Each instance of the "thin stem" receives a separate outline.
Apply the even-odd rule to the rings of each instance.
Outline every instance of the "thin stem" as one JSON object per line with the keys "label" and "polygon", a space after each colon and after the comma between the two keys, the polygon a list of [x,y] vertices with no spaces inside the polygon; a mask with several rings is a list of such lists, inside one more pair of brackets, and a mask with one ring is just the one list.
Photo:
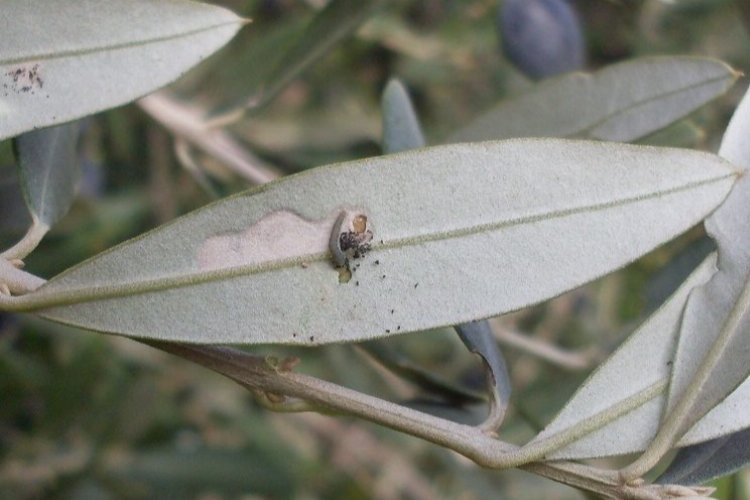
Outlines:
{"label": "thin stem", "polygon": [[[30,292],[45,284],[45,280],[19,269],[10,262],[4,258],[0,257],[0,285],[7,287],[7,291],[14,294],[22,294]],[[4,306],[10,303],[16,298],[0,293],[0,310],[9,309]]]}
{"label": "thin stem", "polygon": [[138,100],[139,106],[176,136],[190,143],[221,162],[248,181],[257,184],[264,184],[279,177],[279,173],[246,150],[225,130],[208,126],[200,110],[182,103],[163,92],[157,92]]}
{"label": "thin stem", "polygon": [[547,342],[538,340],[527,334],[522,334],[513,330],[501,326],[495,329],[495,335],[498,341],[502,344],[535,356],[565,369],[578,371],[587,369],[591,367],[593,361],[590,350],[580,351],[569,351],[562,349]]}
{"label": "thin stem", "polygon": [[7,260],[25,259],[38,245],[49,230],[49,226],[41,222],[35,217],[33,217],[33,223],[23,238],[12,247],[0,254],[0,258]]}

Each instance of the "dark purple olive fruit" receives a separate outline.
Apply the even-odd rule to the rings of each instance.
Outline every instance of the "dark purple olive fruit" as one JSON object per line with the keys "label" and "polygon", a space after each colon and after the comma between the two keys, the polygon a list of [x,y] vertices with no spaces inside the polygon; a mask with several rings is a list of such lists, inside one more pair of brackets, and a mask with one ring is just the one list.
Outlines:
{"label": "dark purple olive fruit", "polygon": [[565,0],[504,0],[498,11],[498,25],[503,50],[508,59],[520,70],[530,78],[537,79],[582,69],[585,64],[585,47],[580,20],[572,6]]}

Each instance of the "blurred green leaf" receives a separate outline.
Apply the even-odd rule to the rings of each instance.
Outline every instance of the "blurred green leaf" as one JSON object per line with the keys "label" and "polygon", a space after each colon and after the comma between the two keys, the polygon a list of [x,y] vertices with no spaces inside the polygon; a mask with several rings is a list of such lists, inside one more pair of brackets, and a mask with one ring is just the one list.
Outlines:
{"label": "blurred green leaf", "polygon": [[545,81],[523,95],[503,101],[490,111],[449,137],[448,142],[462,142],[519,137],[579,137],[603,140],[628,142],[663,128],[725,92],[737,79],[738,73],[721,61],[695,57],[649,57],[624,62],[610,66],[591,74],[574,73]]}
{"label": "blurred green leaf", "polygon": [[229,11],[218,7],[185,0],[158,2],[147,0],[72,0],[61,2],[54,0],[5,0],[0,16],[3,28],[0,34],[0,139],[11,137],[32,129],[65,122],[131,101],[169,83],[222,46],[235,34],[244,21]]}
{"label": "blurred green leaf", "polygon": [[716,439],[680,449],[670,465],[655,482],[663,484],[699,484],[734,472],[750,463],[750,428]]}
{"label": "blurred green leaf", "polygon": [[[0,300],[0,306],[13,310],[36,310],[47,318],[96,330],[141,337],[198,342],[313,344],[359,340],[465,322],[514,310],[556,295],[624,265],[701,220],[722,201],[736,179],[733,167],[715,155],[691,151],[593,142],[531,139],[430,148],[314,169],[216,203],[104,253],[56,277],[34,293]],[[330,243],[342,213],[353,217],[362,209],[374,234],[370,253],[350,264],[355,276],[346,284],[331,260]]]}
{"label": "blurred green leaf", "polygon": [[509,403],[511,392],[511,381],[505,361],[488,321],[483,320],[475,322],[465,323],[456,327],[461,339],[470,351],[480,356],[490,377],[489,384],[493,403],[494,417],[498,427],[504,416],[505,412]]}
{"label": "blurred green leaf", "polygon": [[78,121],[66,124],[28,132],[17,137],[14,141],[21,185],[27,206],[34,219],[48,227],[52,227],[69,209],[74,199],[81,172],[77,146],[80,126]]}
{"label": "blurred green leaf", "polygon": [[387,343],[379,341],[370,341],[360,345],[367,353],[392,372],[411,382],[424,391],[454,403],[473,402],[484,402],[485,398],[482,393],[473,391],[422,368],[417,365],[409,358],[398,351],[389,347]]}
{"label": "blurred green leaf", "polygon": [[317,14],[275,64],[274,68],[245,105],[255,108],[265,105],[290,83],[333,48],[337,44],[350,35],[365,21],[372,15],[376,8],[386,3],[388,0],[362,0],[354,2],[347,0],[332,0]]}
{"label": "blurred green leaf", "polygon": [[381,103],[383,122],[383,133],[382,144],[384,153],[394,153],[424,147],[426,143],[411,100],[404,85],[398,79],[391,79],[384,90]]}
{"label": "blurred green leaf", "polygon": [[299,466],[294,456],[287,456],[286,461],[272,460],[259,460],[256,454],[239,451],[203,448],[192,451],[180,451],[168,448],[141,451],[109,465],[104,472],[106,482],[116,487],[117,492],[140,491],[143,496],[150,498],[193,498],[215,492],[219,492],[233,497],[251,492],[276,498],[292,498],[295,491],[293,477]]}

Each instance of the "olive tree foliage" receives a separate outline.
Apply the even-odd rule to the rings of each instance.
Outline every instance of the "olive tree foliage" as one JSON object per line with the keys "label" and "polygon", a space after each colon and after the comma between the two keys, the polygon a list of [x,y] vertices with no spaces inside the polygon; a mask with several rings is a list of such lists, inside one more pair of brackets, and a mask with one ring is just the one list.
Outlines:
{"label": "olive tree foliage", "polygon": [[[710,489],[696,484],[743,467],[750,455],[727,443],[746,441],[750,418],[747,352],[750,254],[743,235],[749,234],[750,186],[743,170],[750,164],[750,99],[741,102],[716,153],[628,144],[674,122],[728,90],[738,73],[720,61],[697,57],[638,58],[589,73],[568,73],[542,81],[520,96],[502,102],[439,144],[428,145],[405,86],[393,79],[382,95],[383,156],[324,166],[280,179],[273,168],[257,167],[223,126],[269,103],[280,90],[388,1],[331,1],[302,32],[248,98],[209,115],[159,89],[229,42],[247,22],[226,9],[191,1],[115,0],[8,0],[0,13],[0,139],[13,139],[20,183],[31,220],[26,236],[0,254],[0,311],[30,314],[101,333],[122,335],[205,366],[245,386],[270,408],[282,411],[331,411],[372,421],[455,451],[488,468],[518,468],[610,498],[648,498],[710,494]],[[717,247],[682,284],[581,386],[552,422],[522,447],[504,442],[502,425],[513,386],[490,324],[482,320],[544,301],[620,268],[703,221]],[[177,144],[204,151],[261,186],[222,199],[95,256],[48,280],[23,270],[23,262],[72,204],[80,168],[76,151],[80,118],[142,98],[139,105],[171,132]],[[295,358],[266,358],[221,344],[317,345],[343,342],[362,343],[394,373],[489,408],[483,421],[456,420],[436,416],[421,408],[393,403],[297,372]],[[487,375],[487,394],[474,394],[397,362],[378,338],[454,325],[469,350],[479,355]],[[584,464],[588,458],[636,454],[632,463],[617,471]],[[649,485],[642,478],[675,448],[683,449],[661,479]]]}

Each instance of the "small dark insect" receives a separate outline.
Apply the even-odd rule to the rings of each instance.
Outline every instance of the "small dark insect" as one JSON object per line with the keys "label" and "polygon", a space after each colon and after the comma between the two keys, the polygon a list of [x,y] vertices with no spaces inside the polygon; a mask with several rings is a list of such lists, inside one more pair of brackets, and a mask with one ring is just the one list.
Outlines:
{"label": "small dark insect", "polygon": [[368,218],[365,214],[358,212],[342,211],[334,224],[329,242],[329,248],[333,258],[334,263],[340,268],[345,268],[349,271],[356,270],[360,265],[350,266],[352,260],[363,257],[371,248],[370,244],[373,234],[369,226]]}
{"label": "small dark insect", "polygon": [[386,329],[385,331],[386,333],[390,333],[392,332],[388,329]]}
{"label": "small dark insect", "polygon": [[415,283],[414,286],[415,289],[418,287],[419,283]]}
{"label": "small dark insect", "polygon": [[314,340],[314,336],[310,336],[309,338],[312,343]]}

